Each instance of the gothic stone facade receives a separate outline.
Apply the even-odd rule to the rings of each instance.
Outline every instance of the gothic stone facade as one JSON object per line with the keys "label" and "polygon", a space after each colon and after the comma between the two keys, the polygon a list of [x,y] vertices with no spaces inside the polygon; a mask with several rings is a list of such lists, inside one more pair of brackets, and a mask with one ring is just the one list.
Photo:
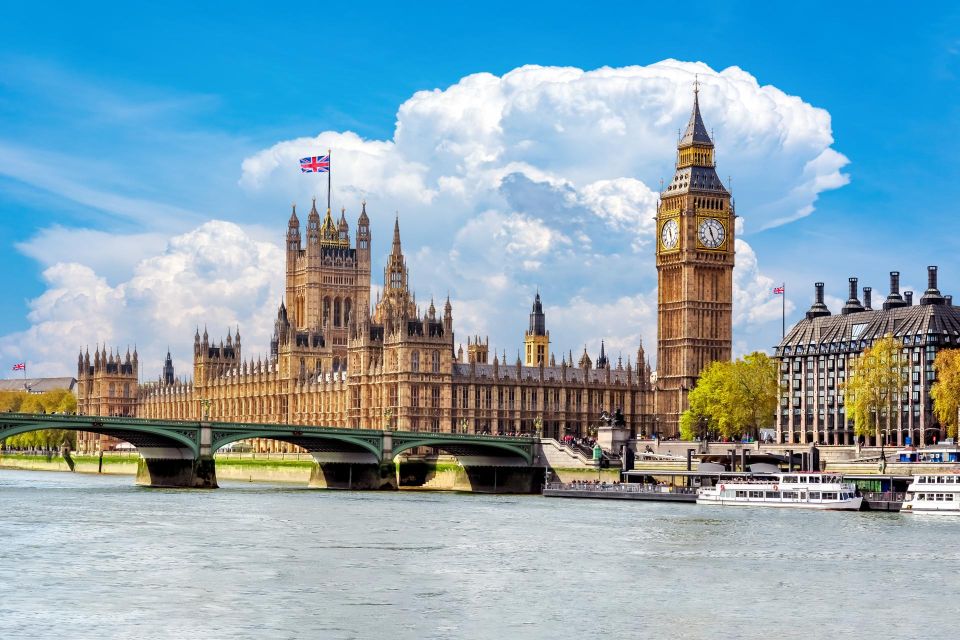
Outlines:
{"label": "gothic stone facade", "polygon": [[846,415],[843,385],[849,375],[852,360],[875,340],[891,335],[902,343],[901,365],[905,380],[904,387],[895,395],[889,427],[885,427],[879,437],[888,444],[902,446],[909,437],[912,443],[929,442],[944,435],[934,416],[930,391],[935,378],[933,362],[939,349],[960,347],[960,308],[952,306],[952,296],[942,296],[937,286],[937,268],[932,266],[928,268],[928,287],[917,305],[913,303],[913,292],[899,292],[899,272],[891,272],[889,294],[879,310],[872,308],[871,288],[864,287],[862,304],[858,297],[857,278],[849,278],[849,296],[839,315],[833,315],[824,302],[824,284],[816,282],[814,303],[804,318],[793,327],[777,347],[775,355],[780,365],[781,395],[776,424],[778,441],[792,443],[854,444],[854,424]]}
{"label": "gothic stone facade", "polygon": [[[188,383],[176,379],[169,354],[159,380],[138,386],[136,367],[117,366],[111,356],[97,354],[91,367],[81,355],[79,408],[87,414],[194,420],[206,415],[212,420],[300,424],[356,428],[443,432],[499,433],[534,432],[539,426],[545,436],[586,435],[602,409],[622,408],[627,422],[638,434],[651,432],[650,367],[640,346],[634,363],[611,363],[602,348],[595,366],[586,350],[575,367],[572,352],[557,365],[548,355],[546,323],[538,293],[525,339],[538,359],[530,366],[495,355],[489,362],[489,343],[468,338],[468,353],[455,349],[452,306],[448,298],[441,313],[432,303],[421,314],[409,285],[409,275],[401,245],[399,223],[395,221],[391,250],[385,267],[382,293],[370,310],[370,229],[364,204],[353,247],[344,215],[334,225],[329,210],[322,224],[314,206],[307,219],[306,248],[301,245],[300,225],[294,211],[287,230],[287,296],[278,311],[268,359],[244,359],[239,330],[214,343],[206,332],[195,334],[193,377]],[[283,451],[293,448],[284,442],[254,442],[258,450]],[[92,449],[105,446],[96,436],[81,438],[81,448]]]}

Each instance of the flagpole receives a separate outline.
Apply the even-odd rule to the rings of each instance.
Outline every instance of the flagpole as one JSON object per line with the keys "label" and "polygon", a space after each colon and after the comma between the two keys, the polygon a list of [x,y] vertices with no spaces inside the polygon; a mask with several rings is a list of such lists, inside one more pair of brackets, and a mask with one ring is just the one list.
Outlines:
{"label": "flagpole", "polygon": [[785,289],[785,282],[782,282],[782,288],[783,292],[782,293],[782,341],[785,337],[785,296],[786,298]]}
{"label": "flagpole", "polygon": [[331,208],[331,185],[332,163],[331,151],[329,148],[327,157],[328,161],[328,191],[327,206],[328,212]]}

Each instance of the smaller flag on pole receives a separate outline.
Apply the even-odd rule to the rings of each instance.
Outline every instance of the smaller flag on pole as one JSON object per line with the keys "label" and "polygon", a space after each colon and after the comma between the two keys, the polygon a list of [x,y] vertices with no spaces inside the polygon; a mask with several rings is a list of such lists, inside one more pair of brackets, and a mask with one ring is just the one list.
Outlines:
{"label": "smaller flag on pole", "polygon": [[21,362],[22,363],[17,363],[13,365],[12,370],[15,371],[25,371],[25,363]]}
{"label": "smaller flag on pole", "polygon": [[325,156],[313,156],[300,159],[300,167],[302,173],[316,173],[329,172],[330,168],[330,156],[329,154]]}
{"label": "smaller flag on pole", "polygon": [[784,288],[785,287],[781,286],[780,287],[776,287],[772,289],[773,294],[784,294]]}

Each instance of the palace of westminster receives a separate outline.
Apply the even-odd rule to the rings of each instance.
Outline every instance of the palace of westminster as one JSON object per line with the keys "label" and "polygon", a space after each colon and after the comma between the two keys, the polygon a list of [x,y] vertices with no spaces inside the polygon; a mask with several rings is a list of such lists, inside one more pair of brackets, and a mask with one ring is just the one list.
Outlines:
{"label": "palace of westminster", "polygon": [[[313,204],[303,230],[295,208],[289,219],[285,241],[286,267],[285,299],[278,309],[268,359],[244,359],[239,330],[218,341],[199,331],[193,336],[193,376],[187,383],[176,378],[169,352],[159,380],[140,384],[138,353],[123,356],[97,349],[78,358],[78,411],[93,415],[124,415],[148,418],[301,424],[351,428],[482,433],[542,432],[545,437],[586,436],[602,410],[620,409],[634,434],[674,434],[689,393],[706,363],[731,358],[734,248],[734,212],[731,196],[715,173],[714,146],[701,117],[696,91],[690,120],[678,143],[675,177],[661,195],[657,213],[658,329],[656,374],[639,344],[635,359],[611,361],[602,347],[594,360],[585,349],[577,359],[569,349],[557,363],[539,293],[533,301],[522,357],[508,363],[505,354],[490,353],[488,340],[468,338],[465,352],[455,342],[453,310],[449,297],[439,310],[432,301],[424,313],[415,302],[401,245],[399,221],[394,224],[392,243],[384,271],[382,295],[371,301],[371,255],[373,243],[365,203],[358,218],[353,241],[344,212],[336,222],[328,209],[323,216]],[[85,433],[77,440],[80,451],[111,447],[105,436]],[[267,440],[253,443],[260,450],[284,450],[292,445]]]}

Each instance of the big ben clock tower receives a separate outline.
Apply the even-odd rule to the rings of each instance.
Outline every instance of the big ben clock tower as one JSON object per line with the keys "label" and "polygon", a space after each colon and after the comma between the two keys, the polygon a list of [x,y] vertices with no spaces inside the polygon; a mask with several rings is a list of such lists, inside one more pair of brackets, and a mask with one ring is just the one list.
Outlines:
{"label": "big ben clock tower", "polygon": [[698,87],[695,87],[693,108],[687,128],[678,145],[675,175],[669,186],[662,192],[657,214],[658,332],[656,411],[660,418],[660,432],[668,436],[679,432],[679,416],[687,407],[688,392],[694,387],[703,368],[712,361],[730,359],[732,350],[732,279],[734,263],[734,212],[730,195],[715,171],[714,145],[701,118],[698,100]]}

